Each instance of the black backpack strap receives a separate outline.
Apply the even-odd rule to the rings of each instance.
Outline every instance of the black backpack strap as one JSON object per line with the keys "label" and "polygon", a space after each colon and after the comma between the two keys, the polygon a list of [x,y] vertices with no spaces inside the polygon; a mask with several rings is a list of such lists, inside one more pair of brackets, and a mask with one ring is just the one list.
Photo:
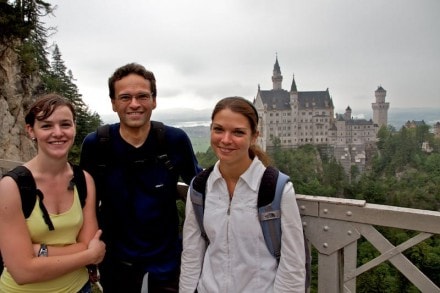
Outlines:
{"label": "black backpack strap", "polygon": [[193,180],[193,186],[195,190],[205,195],[206,191],[206,186],[207,180],[211,172],[213,171],[214,167],[215,166],[210,166],[210,167],[205,169],[195,176]]}
{"label": "black backpack strap", "polygon": [[74,176],[72,179],[70,185],[69,183],[69,188],[73,188],[74,184],[77,188],[77,189],[81,205],[82,208],[83,206],[84,208],[87,195],[87,185],[85,177],[84,172],[78,165],[71,164],[71,166],[73,170]]}
{"label": "black backpack strap", "polygon": [[109,130],[110,126],[109,124],[105,124],[105,125],[100,126],[97,128],[97,132],[98,138],[100,143],[107,143],[110,139]]}
{"label": "black backpack strap", "polygon": [[54,230],[54,227],[47,210],[44,205],[44,195],[40,190],[36,188],[36,184],[34,179],[30,170],[24,166],[18,166],[5,174],[5,176],[9,176],[13,178],[17,185],[18,186],[22,203],[22,208],[25,218],[29,217],[35,205],[36,197],[37,195],[40,199],[39,206],[43,214],[43,218],[49,229],[50,230]]}
{"label": "black backpack strap", "polygon": [[103,171],[107,165],[107,158],[109,158],[110,154],[110,127],[109,123],[104,125],[100,126],[96,129],[98,140],[99,146],[97,155],[98,157],[98,171],[103,174]]}
{"label": "black backpack strap", "polygon": [[173,171],[174,167],[171,162],[167,154],[166,149],[167,151],[167,146],[165,136],[165,126],[162,122],[156,121],[151,121],[151,128],[154,133],[156,136],[158,143],[157,156],[158,160],[164,164],[169,171]]}
{"label": "black backpack strap", "polygon": [[42,192],[38,189],[36,191],[37,195],[40,199],[39,204],[39,206],[43,214],[43,218],[49,229],[51,231],[55,229],[49,215],[47,210],[45,206],[44,205],[44,196]]}
{"label": "black backpack strap", "polygon": [[279,170],[272,166],[268,166],[264,172],[261,181],[258,193],[258,198],[257,207],[259,208],[265,206],[273,202],[276,188],[276,184],[279,174]]}
{"label": "black backpack strap", "polygon": [[24,166],[18,166],[6,173],[4,176],[9,176],[13,178],[17,185],[19,189],[22,204],[22,208],[25,218],[29,217],[35,205],[36,197],[36,185],[32,174],[29,169]]}

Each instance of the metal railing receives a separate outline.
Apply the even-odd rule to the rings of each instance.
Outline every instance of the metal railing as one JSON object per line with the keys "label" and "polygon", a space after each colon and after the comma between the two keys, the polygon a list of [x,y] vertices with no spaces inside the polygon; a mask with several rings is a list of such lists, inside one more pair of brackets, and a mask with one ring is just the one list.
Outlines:
{"label": "metal railing", "polygon": [[[440,233],[440,212],[373,204],[370,204],[363,200],[358,200],[304,195],[298,194],[297,199],[307,240],[318,251],[318,292],[332,293],[347,292],[356,292],[356,277],[386,261],[393,265],[416,287],[422,292],[440,292],[440,288],[413,264],[402,252],[433,236]],[[408,240],[395,246],[378,231],[374,226],[397,228],[414,231],[416,235]],[[357,250],[358,240],[362,237],[377,249],[380,255],[357,268]],[[14,161],[0,160],[0,169],[9,169],[21,163]],[[186,194],[187,185],[179,185],[179,192]]]}
{"label": "metal railing", "polygon": [[[386,261],[390,262],[398,270],[416,287],[422,292],[440,292],[440,288],[435,284],[406,257],[403,252],[436,234],[440,234],[440,212],[373,204],[369,204],[362,200],[356,200],[336,198],[301,195],[296,195],[303,221],[303,225],[307,239],[318,250],[318,292],[356,292],[356,277]],[[396,246],[392,245],[374,226],[398,228],[413,231],[417,234],[410,239]],[[357,266],[357,242],[362,236],[380,252],[379,256],[358,267]]]}

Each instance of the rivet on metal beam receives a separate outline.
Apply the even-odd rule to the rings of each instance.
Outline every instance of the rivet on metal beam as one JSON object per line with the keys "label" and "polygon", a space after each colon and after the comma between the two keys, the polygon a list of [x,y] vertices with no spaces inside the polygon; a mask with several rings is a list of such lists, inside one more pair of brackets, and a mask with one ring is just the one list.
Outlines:
{"label": "rivet on metal beam", "polygon": [[301,210],[305,210],[307,208],[303,205],[301,205],[300,208]]}
{"label": "rivet on metal beam", "polygon": [[307,226],[307,222],[303,221],[305,222],[302,222],[303,227],[306,227]]}
{"label": "rivet on metal beam", "polygon": [[328,213],[328,209],[324,209],[323,211],[326,215]]}
{"label": "rivet on metal beam", "polygon": [[328,248],[328,243],[323,243],[323,247],[326,248]]}
{"label": "rivet on metal beam", "polygon": [[350,230],[349,231],[348,229],[347,234],[351,236],[353,232]]}
{"label": "rivet on metal beam", "polygon": [[329,229],[329,225],[328,227],[327,225],[323,227],[324,232],[325,231],[328,231]]}
{"label": "rivet on metal beam", "polygon": [[352,216],[352,212],[351,211],[347,211],[346,214],[348,216]]}

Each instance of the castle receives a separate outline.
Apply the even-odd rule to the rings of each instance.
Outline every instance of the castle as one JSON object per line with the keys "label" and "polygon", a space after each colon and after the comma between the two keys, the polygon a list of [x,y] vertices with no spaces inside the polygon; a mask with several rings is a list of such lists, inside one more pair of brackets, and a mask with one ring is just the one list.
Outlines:
{"label": "castle", "polygon": [[385,102],[386,92],[380,85],[375,92],[376,102],[372,103],[373,119],[353,119],[351,107],[347,107],[344,114],[335,114],[333,101],[328,89],[324,91],[298,91],[294,77],[289,91],[282,89],[283,78],[277,56],[272,77],[273,88],[269,90],[261,90],[260,85],[253,103],[259,114],[259,126],[260,136],[257,142],[263,150],[271,150],[277,145],[284,149],[295,148],[302,145],[311,144],[319,146],[334,156],[343,166],[348,174],[353,165],[357,166],[360,172],[364,169],[368,151],[375,147],[376,135],[380,127],[387,125],[389,103]]}

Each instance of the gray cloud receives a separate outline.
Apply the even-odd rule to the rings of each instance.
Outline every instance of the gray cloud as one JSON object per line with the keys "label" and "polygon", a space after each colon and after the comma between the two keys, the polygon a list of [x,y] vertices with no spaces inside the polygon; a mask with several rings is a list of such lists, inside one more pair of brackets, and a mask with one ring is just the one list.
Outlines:
{"label": "gray cloud", "polygon": [[266,0],[227,0],[221,1],[199,0],[167,0],[155,1],[139,0],[117,1],[88,1],[84,0],[66,1],[49,1],[58,7],[54,17],[46,18],[49,25],[57,26],[58,31],[52,38],[59,46],[67,67],[72,69],[80,91],[92,110],[102,113],[111,112],[111,107],[102,104],[107,100],[107,80],[115,68],[129,62],[138,62],[153,70],[158,81],[160,101],[157,110],[178,107],[211,108],[219,98],[234,95],[243,96],[251,100],[256,94],[258,84],[263,89],[271,89],[271,78],[276,51],[284,78],[283,87],[289,89],[294,75],[299,91],[329,89],[338,112],[350,105],[355,113],[357,109],[370,109],[377,86],[382,85],[388,92],[387,99],[395,108],[440,106],[440,41],[438,37],[440,25],[440,1],[434,0],[372,0],[366,1],[336,0],[332,1]]}

